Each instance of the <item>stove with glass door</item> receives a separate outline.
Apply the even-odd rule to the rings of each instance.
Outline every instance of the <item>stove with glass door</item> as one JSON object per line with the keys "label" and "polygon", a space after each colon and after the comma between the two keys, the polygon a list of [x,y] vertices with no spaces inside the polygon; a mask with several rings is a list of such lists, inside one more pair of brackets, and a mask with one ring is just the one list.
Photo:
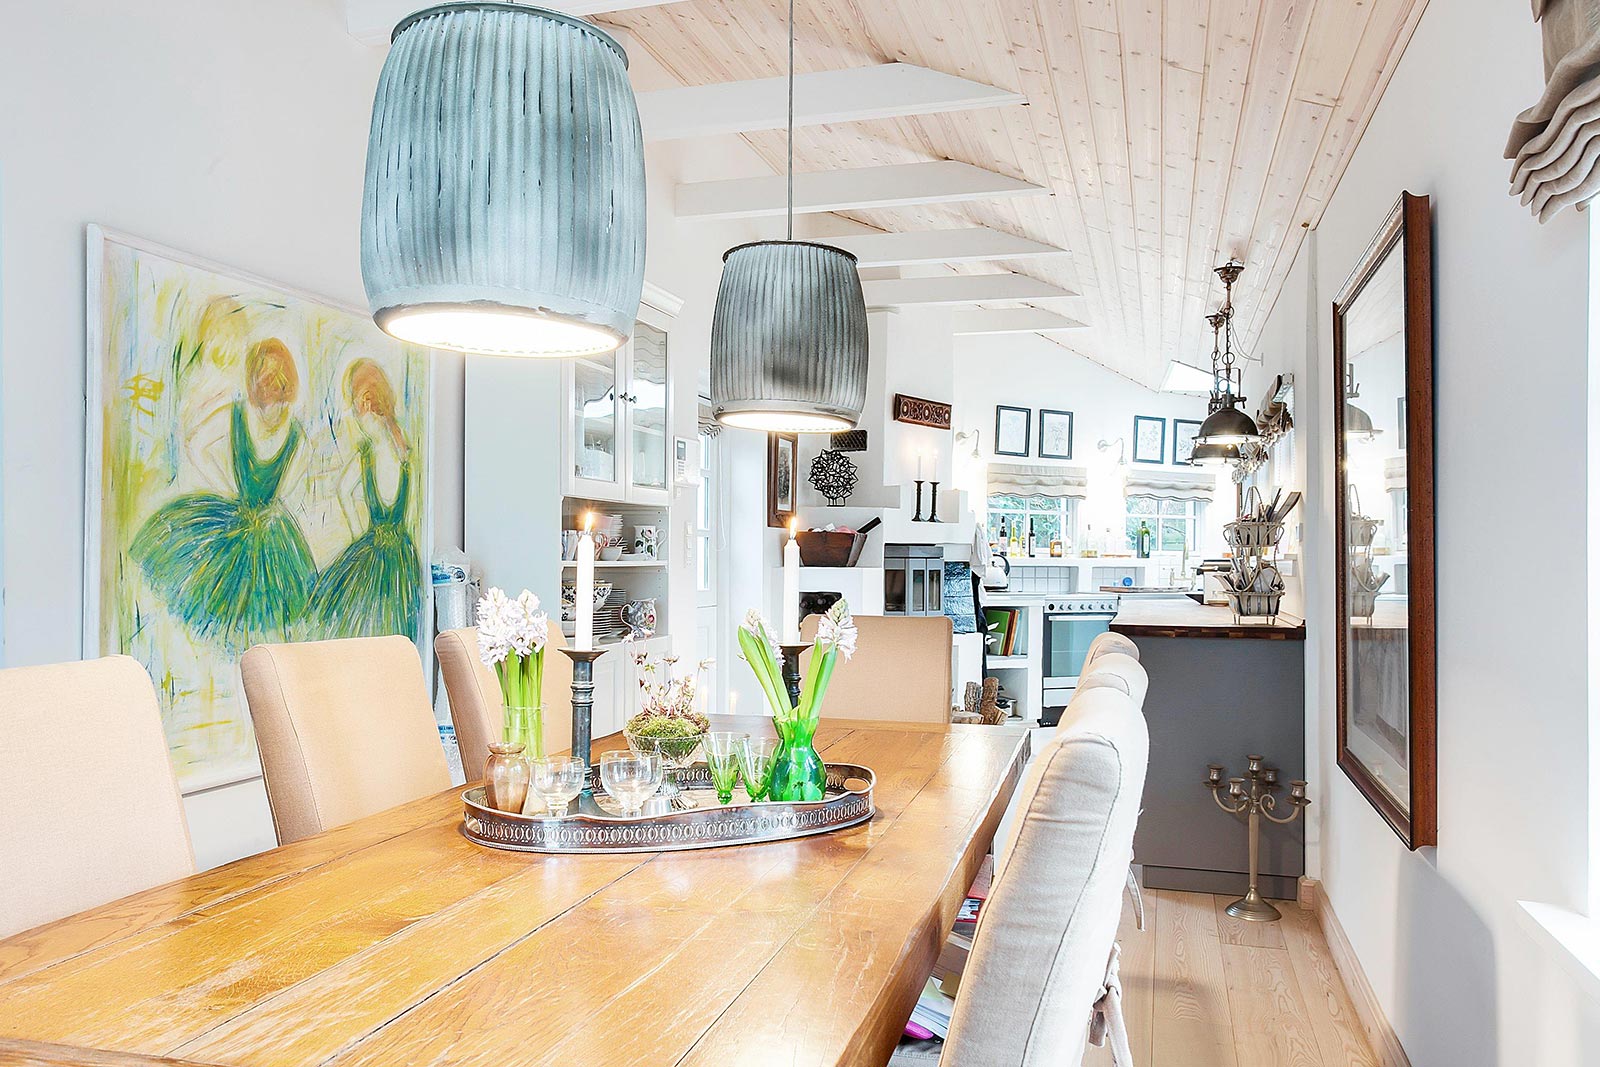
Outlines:
{"label": "stove with glass door", "polygon": [[1042,614],[1043,632],[1041,649],[1043,677],[1040,724],[1054,727],[1074,694],[1090,644],[1098,634],[1105,633],[1118,610],[1119,599],[1116,595],[1094,594],[1053,596],[1045,601]]}

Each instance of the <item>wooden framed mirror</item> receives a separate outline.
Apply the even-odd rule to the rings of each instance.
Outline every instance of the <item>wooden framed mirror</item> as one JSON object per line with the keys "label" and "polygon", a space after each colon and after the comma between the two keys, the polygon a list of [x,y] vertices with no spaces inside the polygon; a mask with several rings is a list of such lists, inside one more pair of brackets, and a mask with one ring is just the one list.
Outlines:
{"label": "wooden framed mirror", "polygon": [[1333,414],[1335,457],[1338,765],[1411,850],[1436,843],[1435,723],[1436,719],[1431,211],[1429,198],[1404,192],[1333,304]]}

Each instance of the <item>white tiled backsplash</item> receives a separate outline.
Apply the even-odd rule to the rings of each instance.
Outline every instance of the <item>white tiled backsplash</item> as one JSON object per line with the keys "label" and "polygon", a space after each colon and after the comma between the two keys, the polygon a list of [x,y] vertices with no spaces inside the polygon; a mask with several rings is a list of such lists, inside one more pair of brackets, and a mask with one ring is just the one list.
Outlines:
{"label": "white tiled backsplash", "polygon": [[1016,593],[1059,595],[1075,593],[1098,593],[1104,585],[1122,585],[1125,577],[1131,579],[1136,586],[1140,581],[1139,567],[1113,566],[1096,566],[1064,567],[1057,565],[1030,565],[1013,562],[1007,590]]}

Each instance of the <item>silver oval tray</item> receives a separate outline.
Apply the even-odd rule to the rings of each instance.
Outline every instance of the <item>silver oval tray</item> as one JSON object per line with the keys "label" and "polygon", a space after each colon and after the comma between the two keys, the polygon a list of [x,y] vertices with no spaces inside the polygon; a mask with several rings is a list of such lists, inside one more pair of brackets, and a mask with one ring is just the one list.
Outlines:
{"label": "silver oval tray", "polygon": [[[548,853],[619,853],[675,851],[789,839],[824,833],[863,823],[873,817],[875,776],[869,768],[851,764],[828,763],[824,800],[813,802],[751,802],[741,787],[736,787],[732,804],[718,802],[705,764],[699,763],[678,772],[677,777],[694,807],[678,811],[665,796],[652,797],[639,817],[623,817],[616,802],[601,791],[579,797],[564,816],[506,813],[487,807],[482,786],[463,791],[464,817],[462,831],[467,838],[485,846],[516,851]],[[539,808],[538,799],[530,793],[528,809]]]}

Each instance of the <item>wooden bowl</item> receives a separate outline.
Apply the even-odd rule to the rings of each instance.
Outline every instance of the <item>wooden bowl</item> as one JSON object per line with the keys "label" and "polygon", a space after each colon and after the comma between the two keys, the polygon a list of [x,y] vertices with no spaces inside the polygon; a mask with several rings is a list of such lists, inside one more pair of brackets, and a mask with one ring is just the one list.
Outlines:
{"label": "wooden bowl", "polygon": [[858,561],[868,534],[861,532],[850,533],[831,531],[801,531],[796,534],[802,565],[809,567],[854,567]]}

